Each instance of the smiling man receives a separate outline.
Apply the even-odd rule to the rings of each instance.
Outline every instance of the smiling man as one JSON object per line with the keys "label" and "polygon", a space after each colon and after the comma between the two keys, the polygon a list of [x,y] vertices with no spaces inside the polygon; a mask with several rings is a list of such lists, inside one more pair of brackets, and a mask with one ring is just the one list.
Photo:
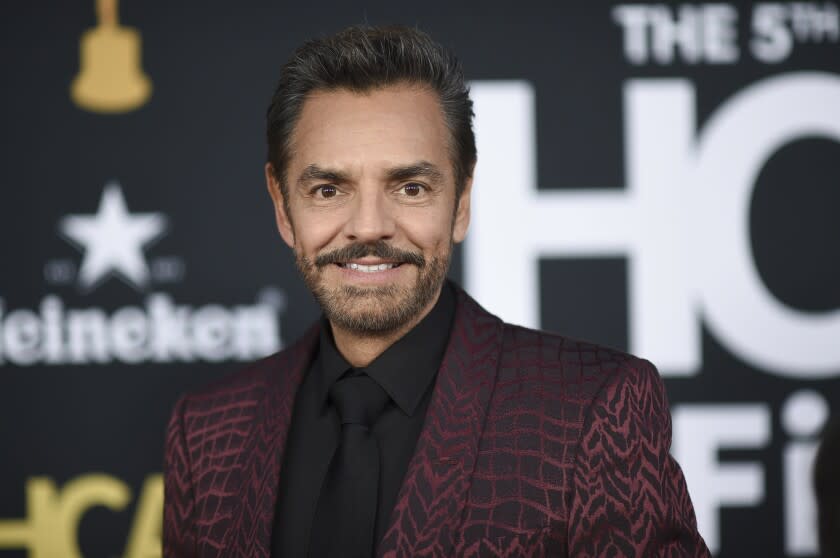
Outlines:
{"label": "smiling man", "polygon": [[469,217],[469,193],[475,146],[456,180],[448,131],[437,94],[427,85],[405,81],[364,91],[337,89],[310,92],[286,146],[278,145],[277,150],[287,149],[294,155],[274,158],[266,166],[266,180],[275,205],[278,228],[285,242],[294,249],[299,270],[323,309],[340,352],[355,366],[365,366],[428,313],[443,287],[453,243],[464,240]]}
{"label": "smiling man", "polygon": [[421,31],[403,27],[350,28],[336,35],[303,44],[285,66],[268,111],[268,160],[264,173],[281,237],[294,252],[299,271],[323,310],[323,317],[297,343],[206,389],[183,397],[175,407],[166,438],[164,555],[246,557],[503,556],[708,556],[679,467],[669,454],[670,420],[662,382],[652,364],[612,349],[506,324],[486,311],[446,277],[453,246],[467,235],[476,151],[472,127],[472,106],[457,59]]}

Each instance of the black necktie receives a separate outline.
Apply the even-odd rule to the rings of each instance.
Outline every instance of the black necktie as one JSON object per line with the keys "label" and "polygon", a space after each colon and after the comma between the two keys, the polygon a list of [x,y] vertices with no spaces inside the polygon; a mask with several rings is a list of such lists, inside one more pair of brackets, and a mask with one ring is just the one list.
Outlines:
{"label": "black necktie", "polygon": [[377,512],[380,460],[378,443],[371,430],[373,425],[389,400],[389,396],[375,381],[360,370],[353,370],[333,384],[329,391],[330,400],[337,410],[341,421],[341,431],[339,444],[333,456],[321,490],[311,530],[309,556],[313,558],[371,558],[374,550],[374,532]]}

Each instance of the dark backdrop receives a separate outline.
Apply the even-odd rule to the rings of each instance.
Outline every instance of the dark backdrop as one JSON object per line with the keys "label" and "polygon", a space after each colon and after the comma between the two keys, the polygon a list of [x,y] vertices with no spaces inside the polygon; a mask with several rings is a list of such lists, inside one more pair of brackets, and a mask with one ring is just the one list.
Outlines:
{"label": "dark backdrop", "polygon": [[[176,397],[294,340],[317,315],[317,307],[296,275],[291,255],[278,237],[263,181],[264,113],[282,63],[302,40],[356,23],[400,22],[419,26],[459,54],[476,95],[479,160],[475,189],[474,238],[457,251],[450,275],[502,317],[637,352],[661,366],[674,411],[674,451],[683,464],[705,536],[719,557],[816,555],[810,465],[820,430],[840,394],[840,245],[838,165],[840,158],[840,30],[837,3],[619,4],[608,2],[438,2],[126,2],[119,6],[120,22],[143,38],[135,57],[130,33],[94,44],[85,77],[97,91],[97,75],[122,67],[130,84],[144,71],[153,93],[132,110],[104,114],[76,104],[69,89],[80,70],[80,39],[97,21],[93,2],[9,4],[0,27],[3,85],[0,89],[0,258],[0,556],[155,556],[159,551],[163,430]],[[748,177],[736,178],[751,145],[767,145]],[[620,208],[615,219],[587,219],[602,214],[601,196],[612,196]],[[737,281],[739,265],[755,273],[747,287]],[[718,255],[735,245],[747,248],[738,260]],[[741,198],[727,191],[729,178],[746,188]],[[756,303],[737,289],[760,294]]]}

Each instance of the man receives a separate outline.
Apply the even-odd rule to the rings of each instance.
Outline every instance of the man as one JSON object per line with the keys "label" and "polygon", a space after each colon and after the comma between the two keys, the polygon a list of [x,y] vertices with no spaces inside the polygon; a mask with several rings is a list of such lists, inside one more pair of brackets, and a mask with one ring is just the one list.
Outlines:
{"label": "man", "polygon": [[[476,151],[472,128],[472,106],[457,60],[423,33],[406,27],[355,28],[303,45],[285,66],[268,112],[268,161],[265,174],[281,237],[294,251],[299,270],[323,310],[324,318],[290,347],[205,390],[182,398],[174,410],[167,437],[164,555],[169,556],[707,556],[680,468],[669,455],[670,422],[663,384],[650,363],[617,351],[503,323],[445,278],[453,244],[463,240],[468,228]],[[516,226],[515,215],[498,226]]]}

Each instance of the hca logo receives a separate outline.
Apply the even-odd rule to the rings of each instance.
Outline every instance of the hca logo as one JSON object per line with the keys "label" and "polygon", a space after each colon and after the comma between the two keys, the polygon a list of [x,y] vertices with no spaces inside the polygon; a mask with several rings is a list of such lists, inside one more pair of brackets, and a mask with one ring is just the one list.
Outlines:
{"label": "hca logo", "polygon": [[[508,321],[537,327],[539,311],[538,258],[626,256],[629,262],[630,351],[654,360],[668,376],[687,376],[701,370],[700,324],[702,320],[722,343],[741,359],[764,371],[794,379],[831,378],[840,374],[840,311],[810,314],[783,305],[764,286],[753,263],[748,236],[749,203],[756,176],[776,150],[795,139],[814,136],[840,141],[840,77],[828,73],[806,72],[781,75],[752,84],[722,104],[710,117],[699,134],[695,133],[695,87],[685,79],[633,79],[624,86],[626,185],[624,190],[537,191],[536,170],[534,90],[526,82],[474,82],[472,87],[476,116],[475,126],[480,157],[476,172],[476,194],[472,202],[472,227],[465,246],[465,283],[477,299]],[[501,216],[525,216],[509,227],[497,226]],[[504,254],[504,265],[499,265],[499,254]]]}
{"label": "hca logo", "polygon": [[[105,474],[93,473],[72,479],[59,488],[52,479],[45,477],[33,477],[28,480],[26,486],[27,515],[24,519],[0,520],[0,549],[26,548],[31,558],[81,558],[77,537],[79,525],[85,513],[93,507],[101,506],[115,512],[125,509],[132,499],[131,490],[122,480]],[[159,473],[147,477],[140,492],[134,518],[125,549],[124,558],[148,558],[160,555],[163,500],[163,479]]]}

